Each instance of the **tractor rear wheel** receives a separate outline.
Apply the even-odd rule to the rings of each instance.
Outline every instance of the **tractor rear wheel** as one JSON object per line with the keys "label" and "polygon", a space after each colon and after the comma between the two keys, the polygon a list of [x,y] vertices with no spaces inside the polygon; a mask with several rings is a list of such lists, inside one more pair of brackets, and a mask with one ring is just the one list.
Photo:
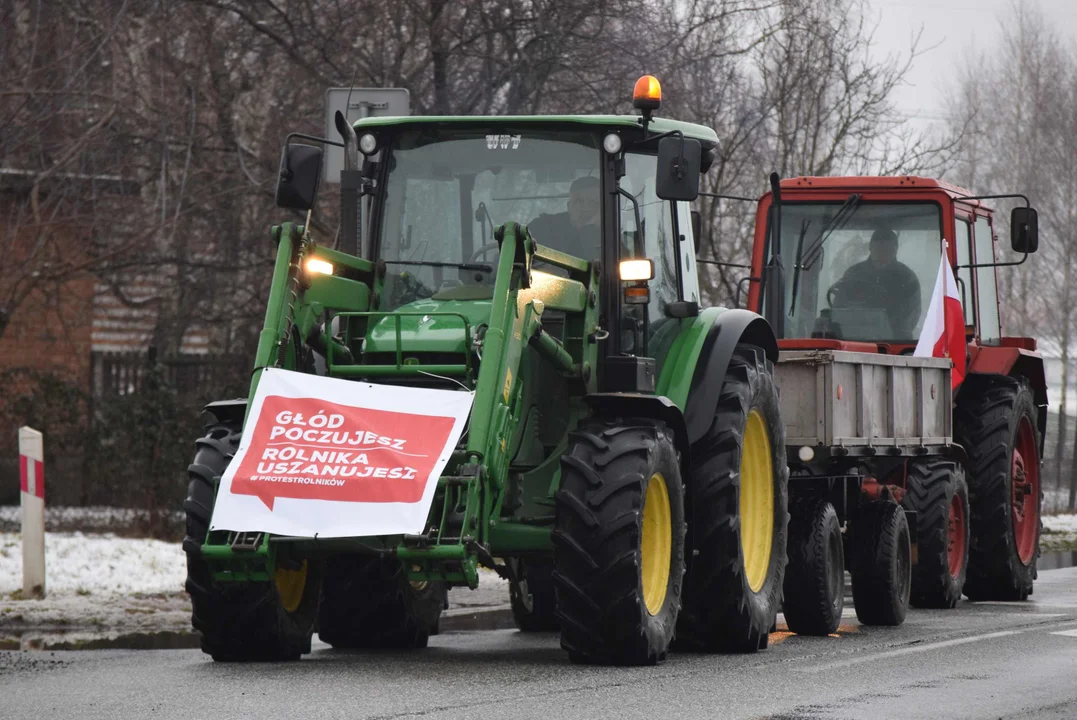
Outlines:
{"label": "tractor rear wheel", "polygon": [[553,568],[551,563],[537,560],[520,559],[516,564],[521,581],[510,584],[510,601],[515,622],[518,629],[524,632],[551,632],[559,629],[556,613],[556,602],[552,576]]}
{"label": "tractor rear wheel", "polygon": [[654,664],[665,658],[675,631],[684,569],[684,502],[679,459],[670,429],[660,421],[626,417],[618,420],[586,419],[571,436],[569,447],[561,459],[561,486],[557,494],[553,538],[557,614],[561,627],[561,644],[574,662],[633,665]]}
{"label": "tractor rear wheel", "polygon": [[321,640],[338,649],[414,649],[427,647],[429,636],[437,634],[440,616],[445,604],[446,590],[442,582],[410,582],[400,560],[364,555],[338,555],[328,559],[318,615],[317,632]]}
{"label": "tractor rear wheel", "polygon": [[677,649],[704,651],[751,652],[766,648],[780,605],[787,557],[788,479],[784,430],[772,365],[761,348],[741,344],[735,351],[723,381],[717,411],[708,432],[692,447],[692,467],[687,482],[687,497],[691,559],[685,581],[684,604],[678,627]]}
{"label": "tractor rear wheel", "polygon": [[858,619],[862,624],[895,626],[903,623],[908,610],[911,581],[911,550],[909,526],[903,509],[895,503],[887,501],[873,501],[862,504],[858,509],[852,528],[854,545],[851,569],[854,605]]}
{"label": "tractor rear wheel", "polygon": [[844,565],[843,540],[838,516],[832,504],[824,498],[813,496],[804,496],[793,502],[789,527],[789,560],[784,581],[783,610],[789,630],[800,635],[826,636],[836,631],[840,623],[844,601]]}
{"label": "tractor rear wheel", "polygon": [[1032,391],[1026,382],[1000,377],[965,385],[961,390],[955,420],[955,435],[969,456],[970,544],[968,566],[964,592],[971,600],[1024,600],[1032,593],[1039,547],[1041,501],[1039,439],[1036,408]]}
{"label": "tractor rear wheel", "polygon": [[241,429],[238,423],[222,423],[210,427],[206,435],[195,443],[197,448],[193,463],[188,467],[189,483],[188,497],[183,505],[186,512],[186,533],[183,545],[187,558],[188,574],[185,587],[192,600],[192,626],[200,632],[202,650],[218,661],[271,661],[296,660],[311,649],[311,638],[318,605],[318,588],[321,581],[321,563],[306,560],[277,568],[273,580],[266,582],[216,583],[200,549],[206,537],[213,506],[216,480],[223,474],[239,445]]}
{"label": "tractor rear wheel", "polygon": [[969,544],[968,522],[969,512],[968,492],[963,469],[955,462],[937,460],[908,462],[906,489],[902,503],[903,507],[916,513],[918,548],[918,562],[913,566],[910,602],[915,608],[954,608],[960,598],[966,575]]}

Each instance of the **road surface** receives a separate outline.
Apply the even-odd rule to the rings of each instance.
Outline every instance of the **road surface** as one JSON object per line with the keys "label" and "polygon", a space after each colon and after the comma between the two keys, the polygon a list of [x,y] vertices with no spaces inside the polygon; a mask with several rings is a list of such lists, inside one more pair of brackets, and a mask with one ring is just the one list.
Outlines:
{"label": "road surface", "polygon": [[511,630],[444,634],[432,639],[430,649],[414,653],[342,653],[320,644],[299,663],[275,665],[216,665],[196,650],[45,652],[0,653],[0,718],[163,718],[406,718],[440,719],[567,718],[741,718],[780,720],[824,720],[850,718],[994,718],[1077,719],[1077,568],[1041,572],[1033,599],[1025,603],[964,603],[952,611],[912,611],[902,628],[861,628],[850,610],[836,638],[803,638],[778,631],[766,652],[745,656],[671,655],[665,664],[649,668],[580,667],[569,664],[554,635],[526,636]]}

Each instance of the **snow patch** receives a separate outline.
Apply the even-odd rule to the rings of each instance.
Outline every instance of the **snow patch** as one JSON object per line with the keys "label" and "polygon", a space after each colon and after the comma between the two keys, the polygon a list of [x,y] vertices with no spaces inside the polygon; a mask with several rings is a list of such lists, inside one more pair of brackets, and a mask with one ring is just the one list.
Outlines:
{"label": "snow patch", "polygon": [[1069,534],[1077,534],[1077,514],[1066,514],[1062,515],[1043,516],[1043,531],[1046,533]]}
{"label": "snow patch", "polygon": [[[77,595],[124,595],[134,593],[165,593],[182,592],[186,573],[186,560],[180,544],[148,539],[123,538],[110,534],[88,535],[81,532],[69,533],[46,532],[46,590],[48,594]],[[22,556],[21,537],[20,533],[0,532],[0,593],[10,593],[22,588]]]}

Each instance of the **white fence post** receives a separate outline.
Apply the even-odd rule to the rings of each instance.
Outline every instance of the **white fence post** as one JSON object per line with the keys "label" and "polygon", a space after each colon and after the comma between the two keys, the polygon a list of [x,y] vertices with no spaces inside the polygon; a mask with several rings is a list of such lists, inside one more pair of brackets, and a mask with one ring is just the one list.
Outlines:
{"label": "white fence post", "polygon": [[19,431],[20,477],[22,520],[23,577],[23,597],[45,597],[45,550],[43,436],[41,432],[23,426]]}

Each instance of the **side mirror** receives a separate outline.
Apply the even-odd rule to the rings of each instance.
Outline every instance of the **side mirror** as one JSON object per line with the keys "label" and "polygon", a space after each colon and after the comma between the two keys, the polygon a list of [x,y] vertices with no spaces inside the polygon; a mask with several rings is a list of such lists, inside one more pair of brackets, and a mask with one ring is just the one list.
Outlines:
{"label": "side mirror", "polygon": [[656,187],[656,195],[663,200],[684,201],[693,201],[698,197],[702,147],[698,140],[668,135],[659,142],[658,149]]}
{"label": "side mirror", "polygon": [[695,252],[698,256],[700,249],[702,229],[702,219],[700,211],[692,210],[690,213],[692,231],[695,248]]}
{"label": "side mirror", "polygon": [[1023,207],[1016,207],[1012,210],[1010,223],[1011,235],[1011,247],[1014,252],[1025,253],[1034,253],[1038,248],[1038,218],[1036,209]]}
{"label": "side mirror", "polygon": [[314,206],[322,170],[323,152],[322,148],[301,144],[285,145],[282,154],[276,194],[276,203],[278,207],[303,211],[309,210]]}

